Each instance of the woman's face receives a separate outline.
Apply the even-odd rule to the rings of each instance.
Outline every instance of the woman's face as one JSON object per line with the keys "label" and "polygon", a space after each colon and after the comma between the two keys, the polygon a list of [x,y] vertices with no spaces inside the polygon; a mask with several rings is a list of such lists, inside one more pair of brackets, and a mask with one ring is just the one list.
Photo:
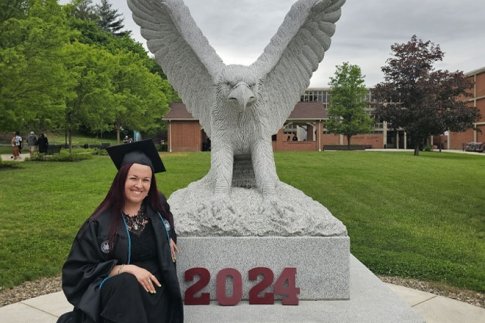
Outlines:
{"label": "woman's face", "polygon": [[150,167],[148,166],[135,163],[131,167],[128,172],[124,187],[125,201],[127,203],[136,204],[140,204],[148,194],[151,185],[152,171]]}

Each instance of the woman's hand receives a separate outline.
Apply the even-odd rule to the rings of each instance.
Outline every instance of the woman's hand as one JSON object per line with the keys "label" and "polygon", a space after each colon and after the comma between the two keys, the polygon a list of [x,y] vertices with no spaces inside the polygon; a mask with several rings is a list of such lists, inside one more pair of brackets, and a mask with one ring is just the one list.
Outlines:
{"label": "woman's hand", "polygon": [[177,246],[173,240],[174,239],[170,239],[170,248],[172,260],[174,262],[176,262],[176,253],[180,252],[179,251]]}
{"label": "woman's hand", "polygon": [[161,285],[157,278],[151,273],[147,270],[138,266],[134,265],[125,265],[122,269],[121,273],[126,272],[131,274],[135,276],[137,280],[144,289],[148,292],[154,294],[156,293],[155,285],[161,288]]}

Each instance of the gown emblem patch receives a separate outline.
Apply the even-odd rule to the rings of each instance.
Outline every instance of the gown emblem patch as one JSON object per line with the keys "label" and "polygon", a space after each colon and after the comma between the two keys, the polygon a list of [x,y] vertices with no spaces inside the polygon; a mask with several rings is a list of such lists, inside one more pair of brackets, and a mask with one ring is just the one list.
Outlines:
{"label": "gown emblem patch", "polygon": [[110,251],[110,247],[109,242],[110,241],[106,240],[101,243],[100,248],[103,253],[108,254]]}

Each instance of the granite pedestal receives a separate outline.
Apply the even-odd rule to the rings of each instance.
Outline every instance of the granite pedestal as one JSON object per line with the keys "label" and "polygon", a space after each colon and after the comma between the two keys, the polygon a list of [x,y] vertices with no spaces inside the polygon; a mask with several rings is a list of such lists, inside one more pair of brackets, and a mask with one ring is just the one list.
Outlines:
{"label": "granite pedestal", "polygon": [[383,283],[351,254],[350,259],[350,299],[344,300],[301,301],[298,306],[286,306],[276,303],[272,305],[251,305],[246,302],[241,302],[236,306],[219,306],[215,301],[208,305],[193,305],[184,307],[186,323],[314,323],[318,322],[327,323],[425,323],[424,319],[419,316],[410,306],[403,301],[388,287]]}
{"label": "granite pedestal", "polygon": [[184,282],[184,272],[189,268],[202,267],[208,269],[211,276],[210,282],[201,292],[210,292],[211,300],[215,299],[216,274],[223,268],[232,268],[238,270],[242,277],[243,295],[243,300],[248,300],[248,291],[256,282],[248,280],[248,273],[250,269],[258,267],[266,267],[272,270],[276,280],[284,268],[291,267],[296,268],[296,287],[300,288],[299,300],[349,299],[349,258],[350,254],[349,239],[346,235],[345,237],[180,237],[178,243],[181,251],[178,256],[177,263],[177,269],[183,292],[195,282]]}

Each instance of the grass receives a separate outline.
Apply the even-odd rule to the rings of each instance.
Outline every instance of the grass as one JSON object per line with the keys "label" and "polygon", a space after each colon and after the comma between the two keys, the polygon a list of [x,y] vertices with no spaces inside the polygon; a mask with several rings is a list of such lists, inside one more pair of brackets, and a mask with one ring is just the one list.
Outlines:
{"label": "grass", "polygon": [[[485,180],[485,158],[481,156],[441,153],[423,153],[418,158],[409,153],[341,152],[299,153],[276,153],[275,157],[280,179],[298,188],[324,205],[347,226],[351,240],[352,253],[377,274],[406,277],[442,283],[455,287],[485,292]],[[86,161],[70,163],[26,162],[18,169],[0,169],[0,243],[0,288],[17,285],[24,281],[58,274],[77,230],[105,195],[115,173],[114,168],[107,157],[101,156]],[[208,153],[173,153],[161,155],[169,172],[157,175],[160,188],[168,196],[174,191],[203,176],[209,168],[210,158]]]}

